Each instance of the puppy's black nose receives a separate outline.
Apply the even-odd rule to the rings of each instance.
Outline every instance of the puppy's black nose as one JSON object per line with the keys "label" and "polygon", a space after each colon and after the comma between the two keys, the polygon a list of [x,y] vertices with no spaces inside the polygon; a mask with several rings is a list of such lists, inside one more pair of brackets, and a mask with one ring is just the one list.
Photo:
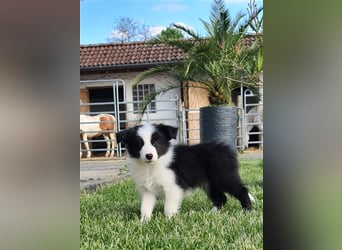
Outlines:
{"label": "puppy's black nose", "polygon": [[153,154],[146,154],[145,156],[147,160],[152,160],[153,156]]}

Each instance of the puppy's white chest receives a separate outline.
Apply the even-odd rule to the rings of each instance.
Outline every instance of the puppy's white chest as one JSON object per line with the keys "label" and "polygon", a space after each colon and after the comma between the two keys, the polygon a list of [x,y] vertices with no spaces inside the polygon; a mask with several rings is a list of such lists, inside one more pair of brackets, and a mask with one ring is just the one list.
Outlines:
{"label": "puppy's white chest", "polygon": [[163,193],[163,186],[160,182],[160,175],[159,171],[152,166],[147,166],[149,167],[140,167],[132,169],[132,176],[134,179],[139,190],[139,191],[143,191],[147,190],[157,195],[159,195]]}
{"label": "puppy's white chest", "polygon": [[159,196],[160,195],[163,193],[163,186],[158,183],[156,179],[156,178],[150,176],[143,180],[143,187],[147,190],[153,193],[154,193]]}

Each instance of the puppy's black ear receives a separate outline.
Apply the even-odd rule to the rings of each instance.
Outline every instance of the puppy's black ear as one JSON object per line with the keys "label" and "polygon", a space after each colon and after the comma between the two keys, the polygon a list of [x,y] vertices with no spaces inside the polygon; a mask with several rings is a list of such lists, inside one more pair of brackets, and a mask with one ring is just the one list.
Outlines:
{"label": "puppy's black ear", "polygon": [[158,124],[160,125],[157,125],[157,128],[161,131],[167,136],[168,140],[175,139],[177,138],[177,134],[178,128],[176,127],[166,125],[162,124]]}
{"label": "puppy's black ear", "polygon": [[123,142],[125,144],[127,143],[128,137],[129,134],[131,129],[127,129],[123,130],[119,132],[116,133],[116,139],[117,143]]}
{"label": "puppy's black ear", "polygon": [[127,145],[131,137],[136,135],[136,132],[139,127],[141,127],[141,125],[130,128],[126,129],[116,133],[116,137],[117,143],[123,142],[126,146]]}

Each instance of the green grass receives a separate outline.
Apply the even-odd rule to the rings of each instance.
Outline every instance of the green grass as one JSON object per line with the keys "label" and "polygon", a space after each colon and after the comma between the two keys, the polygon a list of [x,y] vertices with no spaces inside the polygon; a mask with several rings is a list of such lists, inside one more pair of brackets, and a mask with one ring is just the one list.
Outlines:
{"label": "green grass", "polygon": [[240,173],[245,183],[257,201],[251,213],[243,213],[241,207],[237,200],[228,196],[228,201],[224,208],[215,214],[211,212],[212,205],[202,190],[197,190],[192,195],[185,197],[179,214],[169,220],[163,215],[163,201],[159,200],[154,211],[151,221],[147,223],[140,223],[140,198],[132,180],[121,181],[115,184],[104,187],[92,194],[82,193],[80,199],[80,249],[87,249],[216,249],[263,249],[263,243],[263,165],[263,160],[240,159]]}

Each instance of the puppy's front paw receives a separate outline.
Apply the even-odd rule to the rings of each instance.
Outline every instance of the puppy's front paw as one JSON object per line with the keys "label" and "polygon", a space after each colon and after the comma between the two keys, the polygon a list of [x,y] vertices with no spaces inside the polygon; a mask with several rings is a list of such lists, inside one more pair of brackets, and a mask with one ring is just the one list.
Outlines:
{"label": "puppy's front paw", "polygon": [[171,218],[178,213],[178,209],[173,209],[175,210],[165,211],[164,212],[166,217],[169,219]]}
{"label": "puppy's front paw", "polygon": [[143,222],[141,223],[145,222],[149,222],[151,219],[151,217],[149,217],[143,216],[145,217],[141,217],[140,222]]}
{"label": "puppy's front paw", "polygon": [[219,208],[215,206],[211,209],[212,214],[213,213],[217,213],[219,210]]}

